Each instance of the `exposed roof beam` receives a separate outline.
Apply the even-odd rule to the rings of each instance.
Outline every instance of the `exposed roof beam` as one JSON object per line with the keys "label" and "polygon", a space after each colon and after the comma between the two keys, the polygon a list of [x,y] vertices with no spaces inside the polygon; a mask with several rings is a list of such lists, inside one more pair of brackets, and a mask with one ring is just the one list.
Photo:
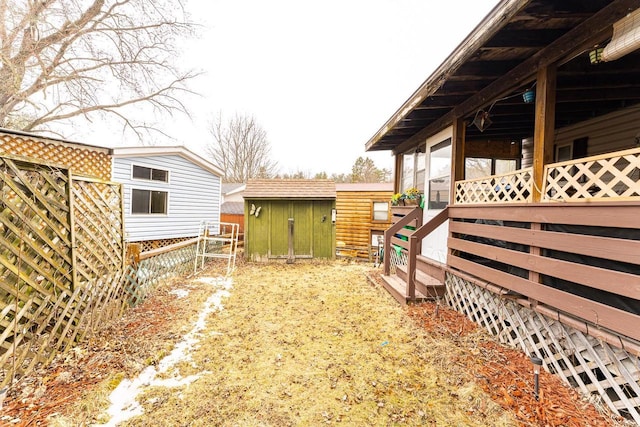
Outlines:
{"label": "exposed roof beam", "polygon": [[508,22],[524,7],[528,4],[530,0],[511,0],[497,5],[481,22],[463,41],[454,51],[410,97],[374,135],[365,145],[365,150],[369,149],[388,132],[403,118],[407,116],[415,106],[419,104],[428,96],[433,93],[463,64],[472,57],[479,48],[494,34]]}
{"label": "exposed roof beam", "polygon": [[543,30],[510,30],[502,31],[490,39],[482,48],[508,48],[537,47],[542,47],[547,45],[566,33],[570,29],[545,29]]}
{"label": "exposed roof beam", "polygon": [[535,77],[537,70],[541,67],[568,59],[577,52],[582,52],[611,36],[613,23],[625,16],[629,11],[637,8],[639,0],[616,0],[570,31],[566,33],[554,42],[517,66],[500,79],[489,85],[479,92],[401,144],[393,150],[395,155],[409,149],[432,134],[451,124],[455,118],[464,116],[488,104],[494,99],[509,93],[519,86]]}

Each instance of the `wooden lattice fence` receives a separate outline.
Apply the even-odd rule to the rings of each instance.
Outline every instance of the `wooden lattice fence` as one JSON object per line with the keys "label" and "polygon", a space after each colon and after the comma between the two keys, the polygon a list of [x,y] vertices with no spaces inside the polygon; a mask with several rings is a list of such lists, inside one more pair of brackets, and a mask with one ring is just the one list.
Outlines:
{"label": "wooden lattice fence", "polygon": [[446,273],[446,300],[449,305],[486,329],[504,343],[524,351],[527,355],[542,358],[545,369],[559,376],[569,385],[588,395],[598,398],[612,410],[640,424],[640,360],[638,348],[625,338],[601,331],[596,325],[588,325],[582,321],[541,306],[530,308],[451,273]]}
{"label": "wooden lattice fence", "polygon": [[127,300],[127,293],[122,279],[124,263],[124,228],[122,210],[122,192],[121,185],[101,180],[75,176],[67,169],[34,163],[20,158],[0,157],[0,358],[0,385],[6,385],[16,377],[30,371],[37,363],[47,363],[59,352],[64,351],[105,321],[120,315]]}
{"label": "wooden lattice fence", "polygon": [[129,305],[134,306],[143,301],[152,289],[162,280],[172,277],[193,273],[193,268],[196,257],[196,247],[198,238],[192,239],[141,253],[136,260],[126,267],[123,279],[124,285],[127,292]]}

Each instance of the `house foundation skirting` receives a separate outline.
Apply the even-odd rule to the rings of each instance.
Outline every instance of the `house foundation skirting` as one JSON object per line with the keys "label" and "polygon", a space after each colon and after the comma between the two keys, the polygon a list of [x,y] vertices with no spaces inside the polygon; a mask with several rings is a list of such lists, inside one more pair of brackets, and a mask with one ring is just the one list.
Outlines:
{"label": "house foundation skirting", "polygon": [[566,316],[554,318],[537,310],[524,306],[508,296],[495,293],[448,271],[446,275],[446,303],[486,329],[502,343],[519,349],[529,356],[536,356],[542,359],[546,370],[561,377],[569,385],[591,398],[595,397],[615,412],[640,424],[640,358],[623,347],[624,339],[619,337],[621,346],[612,345],[611,340],[603,340],[569,325],[581,322],[578,318],[573,322],[562,321]]}

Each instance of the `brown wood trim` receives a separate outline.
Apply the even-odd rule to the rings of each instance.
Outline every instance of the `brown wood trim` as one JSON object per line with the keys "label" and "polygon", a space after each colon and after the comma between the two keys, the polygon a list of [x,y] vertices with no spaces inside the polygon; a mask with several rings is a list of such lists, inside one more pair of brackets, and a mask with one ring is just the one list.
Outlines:
{"label": "brown wood trim", "polygon": [[394,159],[394,168],[395,166],[394,175],[394,188],[393,193],[400,193],[401,189],[400,190],[401,184],[401,174],[403,169],[402,166],[403,158],[403,154],[402,153],[398,154],[395,154]]}
{"label": "brown wood trim", "polygon": [[637,9],[637,0],[618,0],[603,8],[591,17],[569,31],[554,42],[524,61],[497,80],[475,94],[438,119],[433,122],[395,148],[393,153],[401,153],[408,150],[422,142],[428,137],[450,125],[456,117],[463,117],[491,103],[491,100],[504,96],[528,81],[532,81],[539,68],[555,63],[561,63],[566,59],[573,57],[576,52],[580,52],[609,37],[612,33],[612,24],[628,14],[629,10]]}
{"label": "brown wood trim", "polygon": [[449,207],[449,218],[478,219],[486,219],[512,221],[575,225],[628,228],[640,229],[640,203],[620,203],[548,204],[544,204],[510,205],[480,206],[482,205],[466,206],[454,205]]}
{"label": "brown wood trim", "polygon": [[401,239],[394,236],[394,237],[391,238],[390,242],[393,246],[394,245],[398,246],[406,250],[408,250],[409,246],[409,242]]}
{"label": "brown wood trim", "polygon": [[538,69],[537,76],[535,111],[534,142],[532,174],[533,178],[532,201],[537,202],[541,201],[545,178],[545,165],[553,162],[553,146],[554,142],[556,89],[557,74],[555,65],[550,65]]}
{"label": "brown wood trim", "polygon": [[560,310],[581,318],[597,326],[601,326],[636,340],[640,340],[640,330],[637,326],[639,318],[637,315],[552,288],[506,273],[483,266],[450,254],[448,258],[448,264],[452,267],[459,269],[489,282],[514,291]]}
{"label": "brown wood trim", "polygon": [[565,233],[554,232],[481,224],[465,223],[452,220],[449,225],[449,232],[507,241],[514,243],[588,256],[624,262],[640,265],[640,241]]}
{"label": "brown wood trim", "polygon": [[448,245],[450,249],[458,250],[517,267],[591,287],[636,299],[640,299],[640,277],[632,274],[599,268],[530,254],[454,238],[449,238]]}
{"label": "brown wood trim", "polygon": [[452,142],[451,146],[452,148],[451,179],[450,198],[449,203],[453,203],[455,199],[456,189],[456,181],[464,180],[465,170],[465,154],[466,150],[465,137],[465,133],[466,129],[464,121],[460,118],[456,118],[453,122],[452,131]]}
{"label": "brown wood trim", "polygon": [[139,260],[142,260],[150,258],[154,256],[169,252],[175,250],[192,245],[197,243],[199,238],[197,237],[191,239],[176,243],[166,246],[148,251],[140,253],[139,256]]}

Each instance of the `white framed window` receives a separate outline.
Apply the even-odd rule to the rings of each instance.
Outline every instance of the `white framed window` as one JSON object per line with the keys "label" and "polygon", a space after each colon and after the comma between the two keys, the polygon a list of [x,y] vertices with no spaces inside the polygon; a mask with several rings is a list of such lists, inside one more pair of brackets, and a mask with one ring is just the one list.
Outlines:
{"label": "white framed window", "polygon": [[556,162],[560,162],[570,160],[574,159],[573,158],[573,145],[574,144],[570,143],[568,144],[560,145],[556,146],[556,153],[555,151]]}
{"label": "white framed window", "polygon": [[131,214],[166,214],[168,213],[168,192],[164,191],[137,189],[132,189],[131,198]]}
{"label": "white framed window", "polygon": [[374,201],[372,208],[372,217],[373,221],[378,221],[389,222],[389,202],[385,201],[384,202],[380,201]]}
{"label": "white framed window", "polygon": [[477,158],[467,157],[465,160],[465,179],[476,179],[498,174],[498,175],[513,172],[517,169],[517,160],[513,159],[481,158]]}
{"label": "white framed window", "polygon": [[138,165],[132,165],[132,177],[133,179],[153,181],[163,182],[167,183],[169,180],[169,171],[161,169],[152,168]]}
{"label": "white framed window", "polygon": [[402,169],[401,190],[403,191],[413,187],[417,188],[422,193],[424,190],[426,163],[426,154],[423,146],[412,153],[404,153],[402,161]]}
{"label": "white framed window", "polygon": [[429,156],[428,209],[443,209],[449,202],[451,164],[451,138],[434,145],[429,148]]}

